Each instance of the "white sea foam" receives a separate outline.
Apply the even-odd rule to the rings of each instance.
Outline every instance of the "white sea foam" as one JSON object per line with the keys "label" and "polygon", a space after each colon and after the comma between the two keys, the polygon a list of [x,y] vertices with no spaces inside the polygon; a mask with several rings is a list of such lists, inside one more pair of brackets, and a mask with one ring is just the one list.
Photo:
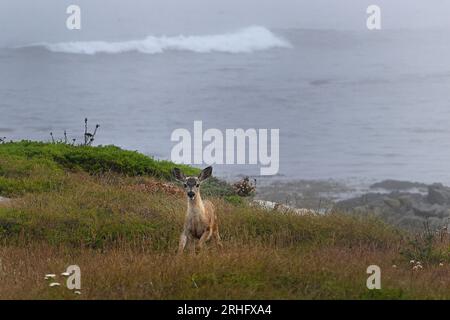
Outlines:
{"label": "white sea foam", "polygon": [[119,42],[92,41],[80,42],[43,43],[32,45],[43,47],[53,52],[92,55],[98,53],[102,53],[115,54],[134,51],[149,54],[156,54],[171,50],[184,51],[190,51],[198,53],[223,52],[224,53],[247,53],[274,48],[288,48],[292,46],[288,41],[279,37],[264,27],[258,26],[252,26],[233,33],[197,36],[186,36],[182,35],[173,37],[161,36],[162,37],[150,36],[142,40],[135,40]]}

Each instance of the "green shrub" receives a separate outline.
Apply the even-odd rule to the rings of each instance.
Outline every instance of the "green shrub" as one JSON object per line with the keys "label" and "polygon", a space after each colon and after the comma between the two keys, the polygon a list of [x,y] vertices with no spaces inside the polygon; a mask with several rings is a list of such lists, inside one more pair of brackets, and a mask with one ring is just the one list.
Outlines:
{"label": "green shrub", "polygon": [[61,143],[57,144],[27,141],[20,142],[0,144],[0,157],[9,156],[14,156],[26,159],[37,159],[45,161],[53,161],[65,169],[76,170],[83,170],[92,174],[113,172],[131,176],[142,175],[147,175],[162,179],[170,180],[172,177],[171,171],[175,166],[180,167],[187,175],[197,175],[201,170],[184,165],[177,165],[168,161],[157,160],[134,151],[127,151],[115,146],[100,146],[96,147],[84,146],[74,146]]}
{"label": "green shrub", "polygon": [[57,190],[63,186],[65,177],[63,171],[53,162],[47,159],[38,158],[32,159],[26,159],[13,155],[0,155],[0,194],[6,196],[15,196],[22,195],[28,192],[41,192]]}
{"label": "green shrub", "polygon": [[224,200],[231,204],[235,205],[236,206],[241,206],[245,204],[243,198],[237,195],[229,195],[224,197]]}

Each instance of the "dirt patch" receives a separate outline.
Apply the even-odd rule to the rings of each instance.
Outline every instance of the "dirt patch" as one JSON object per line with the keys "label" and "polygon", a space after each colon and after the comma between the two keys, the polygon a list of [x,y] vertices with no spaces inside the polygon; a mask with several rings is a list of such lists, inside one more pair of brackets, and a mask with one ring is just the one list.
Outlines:
{"label": "dirt patch", "polygon": [[0,206],[4,206],[10,203],[11,201],[11,199],[3,197],[0,196]]}
{"label": "dirt patch", "polygon": [[149,193],[162,192],[167,194],[179,196],[183,196],[184,194],[183,190],[176,186],[175,185],[159,181],[147,181],[145,182],[130,186],[128,186],[129,189],[140,192]]}

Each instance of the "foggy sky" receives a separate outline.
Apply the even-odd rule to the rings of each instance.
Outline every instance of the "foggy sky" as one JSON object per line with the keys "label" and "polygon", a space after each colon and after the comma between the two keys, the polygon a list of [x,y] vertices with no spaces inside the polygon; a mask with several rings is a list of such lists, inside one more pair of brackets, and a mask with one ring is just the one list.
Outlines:
{"label": "foggy sky", "polygon": [[[231,31],[252,25],[261,25],[272,29],[283,28],[336,29],[365,30],[366,8],[371,4],[378,4],[382,10],[382,29],[407,29],[450,28],[450,1],[446,0],[307,0],[0,0],[0,46],[11,46],[44,41],[50,42],[84,40],[117,40],[142,38],[148,35],[172,34],[208,34]],[[82,31],[68,31],[65,26],[67,16],[66,9],[69,4],[78,4],[82,10]]]}

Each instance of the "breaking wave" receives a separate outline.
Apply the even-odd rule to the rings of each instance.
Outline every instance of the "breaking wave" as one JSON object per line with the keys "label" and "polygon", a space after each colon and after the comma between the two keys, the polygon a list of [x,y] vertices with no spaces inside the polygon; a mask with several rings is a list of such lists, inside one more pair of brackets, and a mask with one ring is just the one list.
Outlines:
{"label": "breaking wave", "polygon": [[154,36],[150,36],[142,40],[135,40],[119,42],[92,41],[78,42],[44,43],[31,45],[34,47],[43,47],[52,52],[64,53],[93,55],[99,53],[117,54],[125,52],[139,52],[147,54],[155,54],[162,53],[166,51],[189,51],[199,53],[221,52],[226,53],[247,53],[274,48],[288,48],[292,46],[288,41],[279,37],[264,27],[256,26],[252,26],[233,33],[218,34],[214,35],[192,36],[186,36],[182,35],[173,37],[162,36],[158,37]]}

